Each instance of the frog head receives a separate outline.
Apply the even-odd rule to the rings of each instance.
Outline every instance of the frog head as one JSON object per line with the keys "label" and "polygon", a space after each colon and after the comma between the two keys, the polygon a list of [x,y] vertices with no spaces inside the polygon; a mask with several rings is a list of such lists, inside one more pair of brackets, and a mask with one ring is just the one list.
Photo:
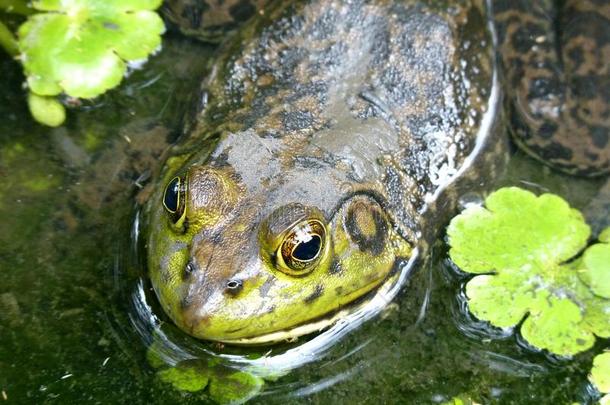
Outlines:
{"label": "frog head", "polygon": [[230,147],[228,152],[202,162],[192,158],[171,158],[159,187],[149,202],[148,266],[153,287],[164,310],[179,328],[198,338],[240,344],[267,343],[309,333],[346,306],[380,286],[393,275],[401,259],[408,259],[412,247],[398,232],[384,207],[383,199],[364,186],[350,183],[346,172],[330,164],[297,164],[283,171],[273,169],[276,162],[271,158],[263,168],[255,157],[245,162],[232,159]]}

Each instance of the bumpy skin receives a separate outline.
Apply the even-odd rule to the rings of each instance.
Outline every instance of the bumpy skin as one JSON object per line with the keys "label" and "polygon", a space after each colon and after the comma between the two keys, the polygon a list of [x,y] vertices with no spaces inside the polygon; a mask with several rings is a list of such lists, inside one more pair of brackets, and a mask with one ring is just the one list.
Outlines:
{"label": "bumpy skin", "polygon": [[[492,0],[495,21],[499,36],[499,51],[504,66],[507,107],[510,113],[514,138],[523,149],[546,164],[568,173],[587,176],[606,175],[610,168],[610,2],[606,0],[567,0],[559,2],[555,0],[532,1],[528,0]],[[255,14],[268,0],[239,0],[218,2],[201,0],[170,0],[166,6],[169,18],[185,32],[208,41],[217,41],[223,38],[227,30],[236,27],[238,23]]]}
{"label": "bumpy skin", "polygon": [[[163,308],[180,328],[199,338],[241,343],[273,341],[273,332],[287,330],[325,316],[390,281],[397,268],[417,249],[421,257],[455,209],[459,190],[482,187],[486,178],[493,178],[505,160],[505,135],[497,129],[500,111],[492,42],[482,1],[310,1],[276,2],[242,28],[222,53],[203,89],[205,104],[189,133],[173,150],[159,180],[159,186],[148,204],[148,255],[151,280]],[[304,276],[289,275],[281,267],[279,247],[293,225],[304,219],[314,219],[325,225],[324,248],[316,265]],[[165,211],[162,205],[164,186],[178,175],[189,187],[184,193],[185,215],[181,220]],[[304,333],[301,329],[282,337]]]}
{"label": "bumpy skin", "polygon": [[558,2],[551,0],[532,1],[528,0],[494,0],[494,13],[500,41],[500,51],[506,75],[506,91],[516,140],[525,150],[545,163],[569,173],[589,176],[609,173],[610,165],[610,2],[606,0],[564,0],[562,9],[557,7]]}

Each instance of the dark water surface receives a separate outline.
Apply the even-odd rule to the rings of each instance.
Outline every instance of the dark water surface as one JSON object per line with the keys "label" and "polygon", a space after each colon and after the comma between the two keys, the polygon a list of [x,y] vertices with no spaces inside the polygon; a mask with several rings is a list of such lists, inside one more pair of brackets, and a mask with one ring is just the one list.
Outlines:
{"label": "dark water surface", "polygon": [[[160,137],[158,131],[170,128],[162,137],[171,140],[180,131],[182,114],[192,104],[191,93],[196,88],[214,49],[171,37],[143,71],[134,72],[117,91],[77,108],[63,128],[52,130],[33,124],[26,109],[19,66],[0,53],[0,403],[209,403],[207,393],[184,393],[159,380],[146,358],[147,347],[154,339],[149,328],[160,320],[145,319],[147,312],[136,307],[138,290],[154,308],[143,274],[143,265],[134,236],[134,219],[138,215],[131,172],[120,169],[131,159],[141,159],[127,145]],[[468,317],[463,308],[459,285],[465,280],[448,265],[445,245],[440,240],[429,265],[416,271],[393,304],[380,315],[335,343],[324,356],[266,384],[254,403],[441,403],[461,394],[480,403],[559,404],[592,402],[586,377],[594,354],[588,352],[571,360],[557,359],[526,349],[514,334],[495,331]],[[580,180],[555,174],[518,153],[512,159],[508,174],[499,183],[558,193],[578,208],[584,208],[595,194],[601,182]],[[182,338],[169,325],[161,323],[175,344],[174,353],[233,354],[249,359],[297,348],[301,342],[284,346],[241,351]]]}

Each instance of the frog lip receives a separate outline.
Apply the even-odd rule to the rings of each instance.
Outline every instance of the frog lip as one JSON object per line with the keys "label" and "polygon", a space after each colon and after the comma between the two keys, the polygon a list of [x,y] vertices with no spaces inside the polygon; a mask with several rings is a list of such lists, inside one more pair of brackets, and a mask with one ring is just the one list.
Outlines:
{"label": "frog lip", "polygon": [[[213,340],[227,344],[239,346],[259,346],[283,342],[288,342],[302,336],[319,332],[331,326],[341,319],[355,312],[369,301],[378,291],[383,286],[393,283],[398,272],[393,269],[390,274],[373,280],[370,283],[351,293],[357,295],[351,302],[316,319],[281,330],[267,333],[259,335],[234,339],[213,339]],[[371,291],[360,296],[357,292],[370,289]],[[226,332],[234,333],[244,328],[244,327]],[[395,261],[399,262],[403,259]]]}
{"label": "frog lip", "polygon": [[[368,300],[386,280],[392,278],[396,273],[395,269],[397,264],[400,260],[396,260],[394,267],[389,273],[371,280],[370,282],[356,290],[346,292],[340,297],[353,297],[349,301],[342,306],[329,311],[316,318],[279,330],[269,332],[258,335],[253,335],[236,338],[228,337],[236,334],[250,326],[248,324],[236,325],[231,329],[222,331],[224,332],[214,337],[205,336],[205,333],[197,334],[195,331],[201,327],[201,324],[205,324],[211,321],[214,316],[210,312],[200,313],[197,320],[190,323],[186,328],[190,330],[190,334],[198,337],[203,340],[214,341],[237,346],[253,346],[271,344],[290,341],[301,336],[319,332],[329,327],[355,310],[356,306]],[[204,326],[200,332],[205,330]],[[257,319],[253,316],[252,320]]]}
{"label": "frog lip", "polygon": [[256,336],[236,339],[220,339],[216,341],[228,344],[243,346],[251,346],[272,344],[284,341],[287,342],[298,337],[312,333],[319,332],[335,323],[335,322],[344,317],[349,313],[349,309],[347,307],[334,312],[332,317],[328,317],[316,320],[291,328]]}

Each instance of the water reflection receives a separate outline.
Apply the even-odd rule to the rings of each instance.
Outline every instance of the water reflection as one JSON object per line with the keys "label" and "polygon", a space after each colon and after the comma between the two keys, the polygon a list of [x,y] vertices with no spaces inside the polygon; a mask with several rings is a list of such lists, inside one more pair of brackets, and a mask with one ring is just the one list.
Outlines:
{"label": "water reflection", "polygon": [[483,351],[471,352],[471,357],[491,369],[506,374],[519,377],[528,377],[548,372],[547,368],[539,364],[519,360],[503,354],[483,350]]}

